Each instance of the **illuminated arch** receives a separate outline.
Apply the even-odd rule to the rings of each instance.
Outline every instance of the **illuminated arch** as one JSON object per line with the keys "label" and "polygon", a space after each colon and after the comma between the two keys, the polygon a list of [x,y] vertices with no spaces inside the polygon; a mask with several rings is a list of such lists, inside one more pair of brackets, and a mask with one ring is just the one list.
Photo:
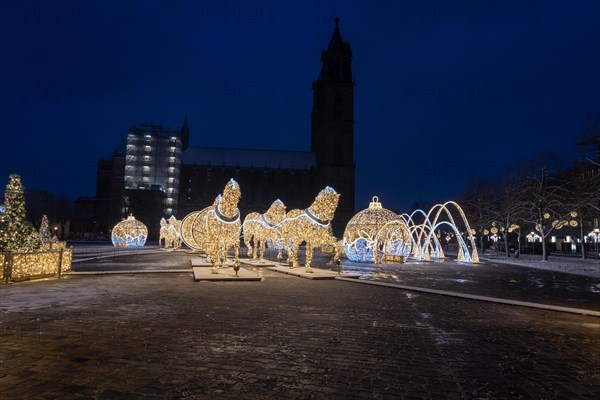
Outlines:
{"label": "illuminated arch", "polygon": [[[459,248],[458,261],[464,261],[474,263],[478,263],[479,261],[477,250],[473,234],[465,214],[461,207],[455,201],[448,201],[442,204],[437,204],[431,208],[427,215],[427,219],[431,220],[432,230],[433,232],[438,225],[438,221],[443,211],[449,220],[448,225],[454,230],[456,235],[462,242]],[[471,251],[470,253],[457,227],[453,216],[448,206],[452,206],[457,211],[458,211],[466,230],[467,238],[471,244]],[[430,232],[422,246],[424,248],[430,241],[432,236],[432,232]],[[420,257],[424,256],[424,251],[420,251]],[[429,217],[435,212],[433,220]]]}

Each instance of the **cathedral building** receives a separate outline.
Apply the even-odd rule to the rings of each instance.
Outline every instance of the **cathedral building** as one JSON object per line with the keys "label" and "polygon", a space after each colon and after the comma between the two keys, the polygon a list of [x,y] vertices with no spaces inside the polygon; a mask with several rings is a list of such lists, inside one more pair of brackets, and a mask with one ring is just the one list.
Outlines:
{"label": "cathedral building", "polygon": [[78,198],[77,205],[80,231],[90,232],[93,218],[93,232],[106,232],[122,218],[131,213],[148,226],[150,239],[157,239],[160,218],[174,215],[179,219],[190,213],[211,205],[231,177],[240,183],[242,194],[239,206],[242,217],[251,212],[265,212],[274,200],[279,199],[285,203],[288,210],[308,207],[322,188],[331,185],[340,195],[340,202],[333,221],[334,233],[340,238],[347,223],[354,214],[355,169],[354,158],[354,81],[351,68],[352,52],[349,43],[342,40],[337,17],[333,33],[327,47],[321,51],[321,70],[312,84],[313,98],[310,151],[300,151],[197,147],[189,146],[190,130],[186,116],[181,129],[173,130],[157,125],[138,125],[130,129],[122,147],[116,150],[111,160],[100,160],[98,167],[98,180],[96,198]]}

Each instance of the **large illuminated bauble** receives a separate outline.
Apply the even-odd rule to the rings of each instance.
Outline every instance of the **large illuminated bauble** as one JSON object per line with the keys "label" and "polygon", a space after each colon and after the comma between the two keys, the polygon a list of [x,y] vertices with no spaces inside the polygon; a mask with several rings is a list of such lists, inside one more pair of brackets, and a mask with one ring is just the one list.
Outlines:
{"label": "large illuminated bauble", "polygon": [[111,233],[111,239],[114,246],[119,247],[143,247],[146,241],[148,234],[147,227],[140,221],[136,220],[134,216],[129,216],[128,218],[116,224]]}
{"label": "large illuminated bauble", "polygon": [[343,238],[344,249],[347,257],[352,261],[363,262],[380,262],[379,254],[375,255],[375,248],[389,258],[402,262],[406,257],[410,248],[410,236],[407,226],[398,215],[390,210],[383,208],[375,195],[368,208],[357,213],[349,222],[346,227]]}

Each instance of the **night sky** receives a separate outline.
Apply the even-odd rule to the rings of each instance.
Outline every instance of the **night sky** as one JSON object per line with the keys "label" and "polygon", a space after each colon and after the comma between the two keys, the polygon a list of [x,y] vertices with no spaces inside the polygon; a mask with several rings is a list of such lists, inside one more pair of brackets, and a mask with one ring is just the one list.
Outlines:
{"label": "night sky", "polygon": [[240,147],[309,151],[310,143],[311,84],[320,70],[320,50],[328,45],[337,15],[343,39],[352,43],[355,86],[356,209],[366,208],[372,195],[378,194],[384,206],[405,212],[414,200],[449,200],[462,192],[469,177],[479,175],[494,179],[506,168],[548,150],[567,162],[583,156],[583,149],[574,144],[583,137],[586,122],[600,116],[600,1],[527,2],[523,1],[357,2],[203,2],[189,1],[30,2],[0,1],[2,144],[0,148],[0,184],[3,188],[10,172],[21,173],[25,187],[48,190],[72,198],[95,195],[97,159],[109,157],[126,136],[129,126],[144,122],[158,122],[178,128],[187,112],[193,146]]}

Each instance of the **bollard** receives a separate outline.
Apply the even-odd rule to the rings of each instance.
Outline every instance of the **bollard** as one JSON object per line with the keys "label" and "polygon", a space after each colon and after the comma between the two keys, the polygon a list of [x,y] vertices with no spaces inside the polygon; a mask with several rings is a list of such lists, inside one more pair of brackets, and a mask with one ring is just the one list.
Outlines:
{"label": "bollard", "polygon": [[62,268],[63,250],[65,249],[61,248],[60,247],[58,262],[58,277],[61,277]]}
{"label": "bollard", "polygon": [[6,255],[5,260],[5,264],[3,265],[5,278],[5,282],[8,283],[12,275],[12,270],[13,256],[12,252],[9,251]]}

